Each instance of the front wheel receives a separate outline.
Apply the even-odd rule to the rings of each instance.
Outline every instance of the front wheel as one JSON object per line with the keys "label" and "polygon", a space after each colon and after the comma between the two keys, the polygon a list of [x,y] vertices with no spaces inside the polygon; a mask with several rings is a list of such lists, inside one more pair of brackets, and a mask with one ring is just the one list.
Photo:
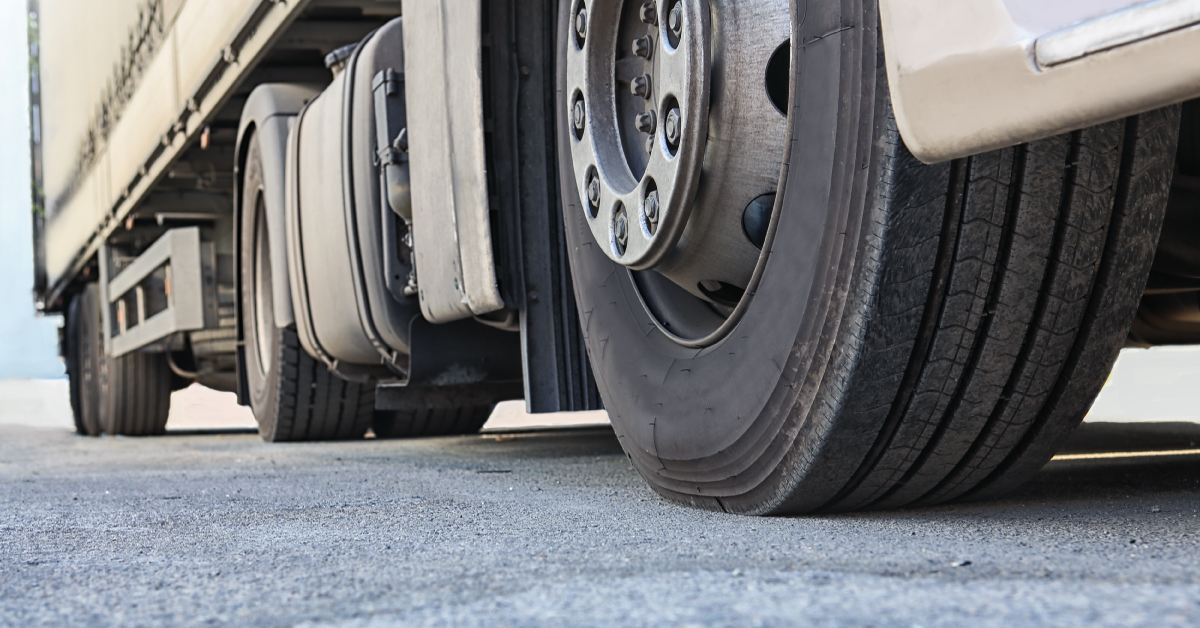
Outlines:
{"label": "front wheel", "polygon": [[1179,115],[1174,107],[1052,138],[934,166],[919,163],[905,148],[892,118],[874,2],[809,2],[798,26],[791,21],[786,2],[754,2],[667,0],[649,20],[634,1],[615,11],[575,0],[560,3],[558,134],[564,217],[581,323],[597,381],[616,432],[636,469],[659,494],[682,503],[740,513],[763,514],[895,507],[995,494],[1021,483],[1049,459],[1086,413],[1124,341],[1149,270],[1167,198]]}

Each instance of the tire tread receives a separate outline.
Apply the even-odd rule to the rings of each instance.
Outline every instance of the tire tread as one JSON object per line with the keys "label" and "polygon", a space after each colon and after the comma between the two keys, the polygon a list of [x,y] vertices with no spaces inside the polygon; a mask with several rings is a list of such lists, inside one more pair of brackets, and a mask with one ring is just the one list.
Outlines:
{"label": "tire tread", "polygon": [[[852,384],[848,396],[895,373],[898,356],[888,348],[911,346],[906,371],[891,400],[874,445],[847,484],[824,507],[829,510],[896,507],[917,503],[939,503],[970,494],[995,494],[1019,484],[1050,458],[1087,410],[1119,351],[1149,269],[1169,182],[1169,164],[1151,163],[1169,154],[1172,109],[1165,110],[966,159],[940,169],[919,164],[902,148],[893,165],[899,182],[892,212],[933,211],[940,199],[947,209],[935,260],[929,243],[931,215],[914,220],[926,230],[892,229],[882,244],[887,263],[878,286],[879,316],[867,326],[864,362],[878,371]],[[921,322],[915,322],[911,274],[928,287]],[[965,170],[967,183],[961,191],[954,180]],[[953,211],[958,192],[962,192],[962,212]],[[887,319],[893,311],[904,320],[897,326]],[[924,256],[906,258],[906,252],[923,248]],[[864,409],[880,415],[884,403]],[[905,216],[895,215],[896,227],[903,227]]]}

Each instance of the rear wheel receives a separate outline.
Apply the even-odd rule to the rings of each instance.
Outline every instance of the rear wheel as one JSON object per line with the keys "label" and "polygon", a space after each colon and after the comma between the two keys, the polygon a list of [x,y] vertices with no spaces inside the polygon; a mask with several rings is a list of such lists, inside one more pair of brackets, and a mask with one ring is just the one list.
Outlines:
{"label": "rear wheel", "polygon": [[1179,112],[1171,108],[1004,150],[933,166],[921,164],[906,151],[891,115],[873,2],[810,2],[794,28],[785,2],[661,1],[649,16],[632,0],[614,8],[571,0],[560,4],[559,147],[566,228],[584,338],[611,421],[634,466],[657,491],[670,499],[703,507],[758,514],[902,506],[999,493],[1021,482],[1045,463],[1087,411],[1126,336],[1149,269],[1165,205]]}
{"label": "rear wheel", "polygon": [[264,163],[257,137],[252,137],[248,148],[243,186],[241,229],[241,307],[247,382],[252,410],[264,441],[332,440],[362,438],[369,427],[374,409],[374,386],[367,383],[350,382],[339,377],[303,350],[294,326],[280,327],[275,324],[271,259],[267,222],[263,178]]}
{"label": "rear wheel", "polygon": [[72,298],[66,315],[66,364],[69,381],[70,401],[77,433],[90,436],[99,436],[101,432],[99,421],[99,397],[97,347],[104,346],[99,323],[89,319],[96,308],[88,301],[92,298],[90,286]]}
{"label": "rear wheel", "polygon": [[73,298],[67,316],[68,336],[67,357],[71,399],[77,432],[95,437],[102,433],[131,436],[158,435],[164,433],[169,412],[172,375],[164,353],[133,352],[117,357],[108,356],[104,349],[101,303],[99,285],[92,283]]}

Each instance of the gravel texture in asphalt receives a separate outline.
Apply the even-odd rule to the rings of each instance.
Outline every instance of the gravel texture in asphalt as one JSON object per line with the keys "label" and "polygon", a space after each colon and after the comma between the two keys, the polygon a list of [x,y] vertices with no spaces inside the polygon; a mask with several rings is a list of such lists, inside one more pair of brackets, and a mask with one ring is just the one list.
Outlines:
{"label": "gravel texture in asphalt", "polygon": [[[1066,452],[1020,491],[1001,501],[901,511],[785,518],[752,518],[686,509],[662,501],[638,479],[609,429],[583,429],[392,441],[267,445],[252,434],[173,435],[154,439],[83,438],[58,430],[0,425],[0,625],[70,625],[455,626],[1089,626],[1200,626],[1200,452],[1200,424],[1094,424],[1083,425]],[[1130,455],[1126,452],[1177,452],[1169,455]]]}

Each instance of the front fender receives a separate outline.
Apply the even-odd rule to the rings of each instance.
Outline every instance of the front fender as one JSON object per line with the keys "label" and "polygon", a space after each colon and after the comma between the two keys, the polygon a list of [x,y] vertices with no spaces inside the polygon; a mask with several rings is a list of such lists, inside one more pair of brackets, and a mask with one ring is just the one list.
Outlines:
{"label": "front fender", "polygon": [[244,167],[246,145],[251,131],[258,135],[264,166],[264,191],[274,290],[273,299],[276,325],[282,328],[295,323],[288,271],[285,226],[285,171],[287,138],[290,127],[301,107],[321,92],[320,86],[288,84],[263,84],[253,90],[244,106],[238,132],[235,159],[235,225],[240,225],[241,199],[241,173]]}
{"label": "front fender", "polygon": [[1046,137],[1169,105],[1200,94],[1200,19],[1200,2],[1194,0],[919,0],[880,0],[881,24],[891,96],[898,127],[910,152],[928,164]]}

